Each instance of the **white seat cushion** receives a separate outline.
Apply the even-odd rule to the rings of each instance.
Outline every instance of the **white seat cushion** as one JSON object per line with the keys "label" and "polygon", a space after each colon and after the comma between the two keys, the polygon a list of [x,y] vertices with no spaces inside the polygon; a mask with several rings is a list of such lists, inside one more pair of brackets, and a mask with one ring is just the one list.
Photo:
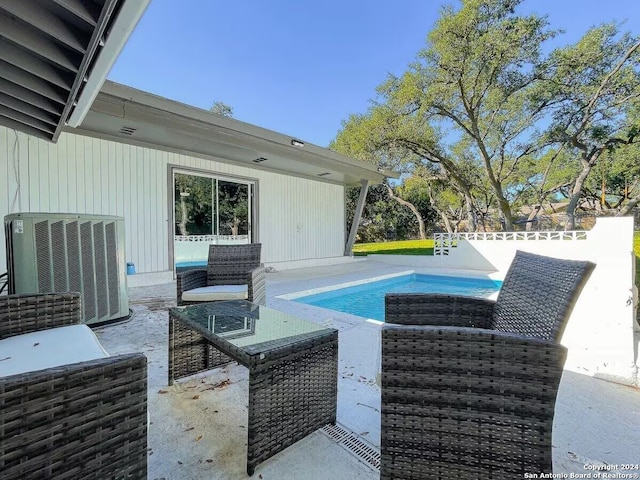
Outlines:
{"label": "white seat cushion", "polygon": [[227,300],[243,300],[248,298],[248,285],[218,285],[198,288],[182,292],[182,301],[195,302],[201,302]]}
{"label": "white seat cushion", "polygon": [[0,340],[0,376],[5,376],[41,370],[53,367],[102,358],[109,357],[92,330],[87,325],[69,325],[10,337]]}

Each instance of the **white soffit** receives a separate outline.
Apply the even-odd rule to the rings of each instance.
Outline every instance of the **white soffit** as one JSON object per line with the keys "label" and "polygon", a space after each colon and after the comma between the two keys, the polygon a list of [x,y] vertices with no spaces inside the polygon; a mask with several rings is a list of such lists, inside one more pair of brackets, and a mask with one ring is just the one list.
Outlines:
{"label": "white soffit", "polygon": [[381,183],[385,177],[398,178],[398,174],[309,143],[299,139],[197,108],[112,82],[106,81],[80,126],[71,132],[128,143],[200,156],[238,165],[346,185],[359,184],[364,178],[371,183]]}

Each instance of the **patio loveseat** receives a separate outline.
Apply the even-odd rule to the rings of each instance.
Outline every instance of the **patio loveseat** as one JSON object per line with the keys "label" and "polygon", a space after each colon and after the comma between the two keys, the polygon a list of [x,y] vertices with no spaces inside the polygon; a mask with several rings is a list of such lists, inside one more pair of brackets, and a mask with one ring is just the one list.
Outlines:
{"label": "patio loveseat", "polygon": [[496,301],[460,296],[432,294],[388,294],[385,299],[386,308],[382,339],[381,479],[512,479],[552,472],[551,436],[556,396],[567,352],[559,342],[577,299],[595,265],[589,262],[556,259],[518,251],[512,262]]}
{"label": "patio loveseat", "polygon": [[144,354],[109,355],[89,328],[81,323],[81,297],[79,293],[19,295],[0,296],[0,480],[19,479],[110,479],[114,478],[147,479],[147,363]]}

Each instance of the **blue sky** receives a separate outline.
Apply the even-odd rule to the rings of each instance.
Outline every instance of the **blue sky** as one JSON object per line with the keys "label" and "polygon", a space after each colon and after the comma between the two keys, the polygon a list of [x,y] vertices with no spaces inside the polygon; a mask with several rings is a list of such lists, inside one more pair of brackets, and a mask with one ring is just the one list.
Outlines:
{"label": "blue sky", "polygon": [[[401,74],[423,46],[427,34],[438,18],[441,5],[454,2],[431,0],[404,0],[397,2],[374,0],[325,0],[321,2],[295,2],[291,0],[246,1],[196,0],[153,0],[110,73],[108,79],[208,110],[214,101],[222,101],[233,107],[235,118],[299,138],[324,147],[334,138],[344,120],[352,113],[365,113],[377,85],[383,81],[388,73]],[[626,21],[622,29],[640,35],[640,0],[524,0],[522,11],[548,14],[551,28],[566,30],[557,40],[559,45],[574,42],[590,27],[606,21]]]}

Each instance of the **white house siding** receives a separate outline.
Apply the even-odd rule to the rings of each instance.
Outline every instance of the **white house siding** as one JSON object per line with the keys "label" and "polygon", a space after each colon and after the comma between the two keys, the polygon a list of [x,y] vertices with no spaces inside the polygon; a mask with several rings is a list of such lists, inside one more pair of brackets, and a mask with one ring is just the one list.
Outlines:
{"label": "white house siding", "polygon": [[[226,164],[221,162],[67,133],[61,135],[56,145],[21,133],[16,134],[11,130],[0,126],[0,216],[18,212],[55,212],[116,215],[125,217],[126,260],[134,262],[139,273],[169,271],[168,193],[168,166],[173,165],[232,176],[256,179],[258,187],[259,240],[263,245],[263,262],[276,262],[342,256],[345,242],[344,186],[337,185]],[[6,270],[4,229],[1,230],[0,273]],[[20,189],[20,202],[14,200],[17,189],[15,169],[19,167]]]}

